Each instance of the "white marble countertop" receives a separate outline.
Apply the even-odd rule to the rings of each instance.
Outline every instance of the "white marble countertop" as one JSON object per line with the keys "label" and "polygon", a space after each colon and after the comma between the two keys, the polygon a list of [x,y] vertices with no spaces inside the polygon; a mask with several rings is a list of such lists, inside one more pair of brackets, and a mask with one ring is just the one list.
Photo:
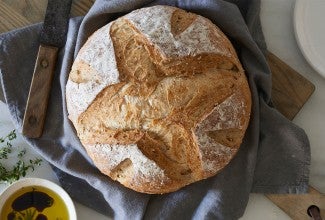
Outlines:
{"label": "white marble countertop", "polygon": [[[325,141],[324,129],[325,121],[325,80],[310,67],[304,58],[299,49],[295,39],[293,25],[293,12],[295,0],[261,0],[262,4],[261,9],[261,16],[262,26],[268,47],[268,50],[272,52],[312,82],[316,87],[316,91],[293,121],[305,130],[309,137],[311,145],[312,158],[310,180],[310,185],[319,191],[325,194],[325,149],[324,145]],[[251,194],[249,200],[247,207],[242,220],[260,219],[267,220],[275,219],[282,220],[291,219],[286,214],[263,195],[261,194]],[[75,203],[77,211],[78,220],[86,220],[90,219],[103,220],[107,220],[108,218],[82,205]],[[38,169],[28,176],[35,176],[48,179],[58,183],[58,181],[48,165],[43,163],[42,167]],[[0,193],[4,190],[5,186],[0,184]],[[1,122],[5,122],[4,117],[0,117]],[[22,143],[22,139],[17,139]],[[31,150],[29,154],[34,154]],[[7,120],[8,126],[11,126]],[[5,133],[0,133],[1,136]]]}

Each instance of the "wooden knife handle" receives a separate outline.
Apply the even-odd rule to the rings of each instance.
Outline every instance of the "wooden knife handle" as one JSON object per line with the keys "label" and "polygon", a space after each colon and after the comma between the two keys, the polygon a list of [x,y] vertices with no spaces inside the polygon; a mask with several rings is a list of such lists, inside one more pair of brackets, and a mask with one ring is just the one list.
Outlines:
{"label": "wooden knife handle", "polygon": [[33,138],[37,138],[42,135],[45,119],[50,91],[58,52],[58,48],[44,45],[40,45],[35,66],[32,80],[29,93],[23,121],[23,128],[22,132],[26,137]]}

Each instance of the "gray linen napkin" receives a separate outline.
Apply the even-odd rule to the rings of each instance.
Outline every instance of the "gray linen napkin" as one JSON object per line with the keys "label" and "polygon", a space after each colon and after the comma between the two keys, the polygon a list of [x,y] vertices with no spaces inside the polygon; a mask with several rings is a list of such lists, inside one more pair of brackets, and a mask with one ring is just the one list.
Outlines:
{"label": "gray linen napkin", "polygon": [[[36,150],[58,169],[55,169],[65,188],[74,199],[117,219],[236,219],[243,215],[250,192],[269,193],[303,193],[307,191],[310,159],[309,143],[305,132],[293,124],[272,108],[270,97],[271,93],[271,75],[263,53],[266,48],[259,20],[260,0],[234,0],[230,1],[214,0],[158,0],[154,1],[136,0],[132,1],[120,0],[97,0],[87,15],[83,18],[70,19],[68,36],[65,48],[61,50],[53,84],[43,136],[39,139],[26,139]],[[166,4],[176,6],[202,15],[210,19],[223,30],[234,43],[247,75],[252,93],[253,104],[251,121],[242,145],[236,156],[222,172],[211,178],[189,185],[176,192],[162,195],[149,195],[138,193],[126,188],[103,175],[96,169],[80,143],[70,122],[67,117],[65,98],[65,85],[74,57],[90,34],[113,19],[134,9],[155,4]],[[38,47],[38,36],[41,25],[34,25],[29,27],[0,35],[0,69],[4,93],[16,128],[21,130],[24,111]]]}

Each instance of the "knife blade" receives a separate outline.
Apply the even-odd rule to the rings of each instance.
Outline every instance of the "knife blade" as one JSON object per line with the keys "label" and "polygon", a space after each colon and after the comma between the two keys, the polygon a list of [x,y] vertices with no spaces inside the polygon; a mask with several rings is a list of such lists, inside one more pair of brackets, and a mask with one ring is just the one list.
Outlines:
{"label": "knife blade", "polygon": [[49,96],[50,94],[52,81],[53,77],[59,49],[65,45],[68,28],[68,24],[72,0],[49,0],[46,11],[44,22],[41,31],[39,40],[40,44],[36,60],[27,102],[23,122],[23,128],[22,132],[26,137],[33,138],[37,138],[42,135],[46,114]]}

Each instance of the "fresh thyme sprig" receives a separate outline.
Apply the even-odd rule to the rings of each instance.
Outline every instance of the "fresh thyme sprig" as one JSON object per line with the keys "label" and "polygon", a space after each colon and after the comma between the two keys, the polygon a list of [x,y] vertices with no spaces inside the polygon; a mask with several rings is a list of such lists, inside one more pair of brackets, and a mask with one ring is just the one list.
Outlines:
{"label": "fresh thyme sprig", "polygon": [[8,153],[9,155],[12,151],[12,145],[8,142],[7,141],[7,146],[1,148],[0,151],[0,159],[8,159]]}
{"label": "fresh thyme sprig", "polygon": [[6,140],[7,138],[8,140],[4,146],[0,148],[0,159],[8,159],[8,153],[9,155],[12,151],[12,145],[10,141],[14,140],[17,137],[15,131],[16,130],[11,131],[8,135],[3,138],[0,138],[0,143],[4,143]]}
{"label": "fresh thyme sprig", "polygon": [[35,166],[39,166],[41,164],[42,160],[38,158],[34,159],[33,161],[31,158],[27,164],[23,159],[26,153],[25,149],[18,152],[17,157],[18,161],[15,164],[11,169],[7,169],[2,163],[3,159],[8,159],[8,157],[13,151],[12,141],[17,137],[15,130],[12,130],[7,136],[0,138],[0,142],[3,146],[0,147],[0,183],[11,183],[18,180],[22,177],[26,176],[28,170],[30,170],[34,171],[35,167]]}

